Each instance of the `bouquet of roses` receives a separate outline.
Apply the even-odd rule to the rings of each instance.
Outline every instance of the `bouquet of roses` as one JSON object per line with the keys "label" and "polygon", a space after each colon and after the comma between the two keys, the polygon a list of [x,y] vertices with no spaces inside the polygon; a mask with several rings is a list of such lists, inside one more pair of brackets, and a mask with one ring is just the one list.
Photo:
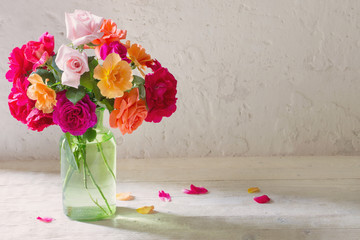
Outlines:
{"label": "bouquet of roses", "polygon": [[[27,125],[30,130],[41,131],[45,128],[52,125],[59,125],[63,132],[78,136],[83,135],[97,123],[97,118],[95,112],[97,108],[106,108],[110,113],[109,123],[112,128],[119,128],[122,134],[131,133],[139,127],[144,121],[157,123],[161,121],[163,117],[170,117],[176,110],[176,91],[177,82],[173,75],[156,60],[152,58],[141,45],[126,40],[127,31],[118,29],[116,24],[110,19],[104,19],[82,10],[75,10],[74,13],[65,13],[67,38],[72,42],[66,45],[61,45],[56,54],[54,50],[54,37],[47,32],[42,35],[38,41],[30,41],[20,48],[14,48],[9,57],[10,70],[6,74],[7,80],[13,84],[8,100],[10,111],[13,117]],[[88,56],[90,50],[94,50],[94,56]]]}

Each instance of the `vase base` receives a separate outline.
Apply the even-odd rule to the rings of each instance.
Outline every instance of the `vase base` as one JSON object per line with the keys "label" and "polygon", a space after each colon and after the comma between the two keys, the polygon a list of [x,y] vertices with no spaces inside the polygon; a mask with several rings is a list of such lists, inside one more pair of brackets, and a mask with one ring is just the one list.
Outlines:
{"label": "vase base", "polygon": [[[111,213],[109,213],[109,209],[104,206],[103,208],[104,210],[96,206],[82,207],[64,207],[64,212],[70,219],[80,221],[95,221],[103,219],[108,218],[114,215],[116,211],[116,206],[115,205],[111,206],[110,205]],[[106,213],[104,211],[105,209]]]}

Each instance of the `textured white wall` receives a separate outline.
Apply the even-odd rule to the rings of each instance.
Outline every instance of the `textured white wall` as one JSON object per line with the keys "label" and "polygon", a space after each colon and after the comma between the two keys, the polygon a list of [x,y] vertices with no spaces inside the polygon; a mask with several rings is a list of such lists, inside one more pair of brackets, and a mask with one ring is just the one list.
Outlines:
{"label": "textured white wall", "polygon": [[40,133],[32,132],[10,116],[7,104],[7,96],[11,87],[4,76],[7,69],[7,56],[14,46],[20,46],[30,40],[36,40],[45,30],[55,35],[56,47],[67,41],[64,35],[65,30],[64,11],[71,12],[75,9],[86,9],[97,15],[115,20],[119,26],[128,30],[128,38],[143,45],[151,55],[155,57],[173,73],[178,80],[178,110],[171,118],[163,120],[160,124],[145,123],[135,132],[122,138],[118,130],[113,130],[119,141],[119,158],[146,157],[160,157],[270,155],[311,155],[360,154],[360,110],[358,106],[360,85],[359,75],[360,67],[360,2],[356,0],[343,1],[317,0],[273,0],[247,0],[230,1],[208,0],[187,1],[181,0],[144,1],[136,0],[127,1],[119,0],[53,1],[48,0],[0,1],[0,73],[2,77],[0,92],[1,128],[0,150],[2,159],[19,158],[33,158],[58,159],[58,140],[62,132],[56,127],[51,127]]}

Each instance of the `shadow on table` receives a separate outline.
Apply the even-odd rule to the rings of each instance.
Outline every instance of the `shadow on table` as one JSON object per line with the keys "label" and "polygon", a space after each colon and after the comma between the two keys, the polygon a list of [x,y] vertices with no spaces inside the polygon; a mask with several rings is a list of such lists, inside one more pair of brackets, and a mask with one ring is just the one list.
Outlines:
{"label": "shadow on table", "polygon": [[244,232],[247,239],[252,239],[252,234],[239,224],[233,223],[231,221],[231,217],[226,218],[224,217],[211,217],[189,216],[182,216],[158,212],[144,215],[137,213],[135,209],[122,207],[117,207],[116,213],[113,218],[94,222],[87,222],[87,223],[115,228],[158,236],[161,236],[169,238],[194,239],[238,239],[239,236],[244,236]]}

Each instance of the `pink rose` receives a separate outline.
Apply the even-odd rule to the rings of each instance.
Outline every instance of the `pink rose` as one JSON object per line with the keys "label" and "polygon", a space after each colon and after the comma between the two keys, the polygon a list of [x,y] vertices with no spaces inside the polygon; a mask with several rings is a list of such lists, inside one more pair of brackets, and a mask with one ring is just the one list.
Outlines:
{"label": "pink rose", "polygon": [[83,73],[89,71],[87,54],[84,52],[80,53],[80,52],[69,47],[65,45],[62,45],[59,50],[55,60],[56,65],[62,70],[64,71],[61,80],[63,85],[71,86],[77,89],[80,83],[80,78]]}
{"label": "pink rose", "polygon": [[74,45],[77,46],[89,43],[94,40],[102,37],[104,33],[99,31],[102,25],[104,18],[94,15],[87,11],[81,10],[75,10],[74,13],[65,13],[65,18],[67,33],[67,38],[71,40]]}
{"label": "pink rose", "polygon": [[38,42],[36,41],[29,41],[26,45],[25,49],[24,50],[24,55],[27,61],[28,61],[34,64],[33,67],[33,71],[36,71],[36,68],[45,64],[48,59],[54,54],[53,49],[54,51],[54,37],[46,32],[40,38]]}
{"label": "pink rose", "polygon": [[26,119],[32,110],[35,105],[35,101],[31,100],[27,97],[27,90],[29,83],[28,79],[23,79],[23,81],[18,81],[18,87],[13,87],[8,97],[8,103],[11,115],[16,119],[21,122],[25,124],[28,123]]}
{"label": "pink rose", "polygon": [[44,130],[44,128],[48,127],[54,124],[52,116],[52,113],[48,114],[44,113],[36,108],[33,108],[31,112],[29,114],[26,119],[28,128],[31,130],[40,132]]}
{"label": "pink rose", "polygon": [[177,82],[173,75],[165,68],[161,67],[160,63],[156,61],[154,68],[155,69],[154,73],[147,74],[145,77],[145,82],[144,86],[146,90],[146,100],[148,108],[148,114],[145,121],[149,122],[153,122],[157,123],[161,121],[163,117],[168,117],[172,115],[176,110],[176,105],[177,97],[176,99],[177,88]]}

